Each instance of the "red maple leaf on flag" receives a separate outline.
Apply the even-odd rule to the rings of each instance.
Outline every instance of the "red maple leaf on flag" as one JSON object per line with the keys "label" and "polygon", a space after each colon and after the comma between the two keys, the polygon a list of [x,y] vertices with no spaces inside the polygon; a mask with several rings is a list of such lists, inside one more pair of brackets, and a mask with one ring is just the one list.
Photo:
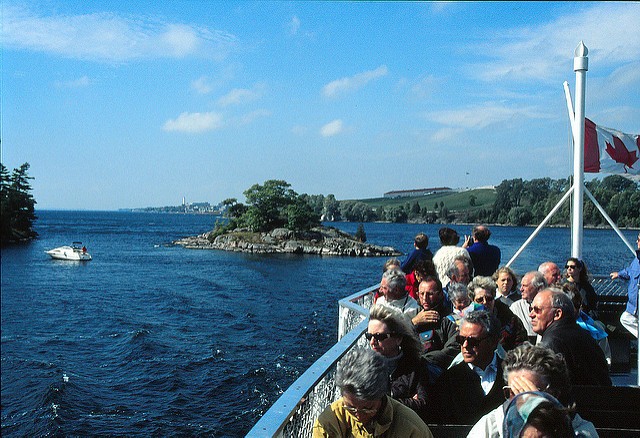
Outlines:
{"label": "red maple leaf on flag", "polygon": [[607,140],[606,145],[606,149],[605,149],[608,154],[615,162],[623,164],[625,167],[625,174],[627,171],[627,167],[632,168],[634,163],[639,159],[636,155],[636,151],[628,151],[621,139],[613,135],[613,147]]}

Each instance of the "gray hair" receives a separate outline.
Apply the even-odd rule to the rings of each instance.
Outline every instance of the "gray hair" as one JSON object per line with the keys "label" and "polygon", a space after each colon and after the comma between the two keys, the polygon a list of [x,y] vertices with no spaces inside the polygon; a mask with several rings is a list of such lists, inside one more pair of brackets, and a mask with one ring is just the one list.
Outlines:
{"label": "gray hair", "polygon": [[357,347],[345,355],[338,365],[335,381],[342,394],[348,393],[359,399],[369,401],[378,400],[382,398],[387,394],[389,385],[389,379],[386,361],[383,356],[368,348]]}
{"label": "gray hair", "polygon": [[488,336],[493,337],[498,337],[501,332],[501,325],[499,321],[495,315],[486,310],[476,310],[467,313],[462,319],[462,324],[466,323],[479,325],[483,327],[484,331]]}
{"label": "gray hair", "polygon": [[467,286],[462,283],[450,282],[447,288],[448,292],[449,298],[452,303],[457,300],[463,298],[468,298],[468,293]]}
{"label": "gray hair", "polygon": [[526,342],[507,352],[503,364],[504,377],[505,383],[508,382],[508,376],[511,371],[527,370],[536,374],[548,387],[543,390],[557,398],[563,405],[567,406],[571,400],[570,392],[571,384],[567,366],[563,356],[546,347]]}
{"label": "gray hair", "polygon": [[447,277],[451,278],[454,276],[459,276],[460,272],[455,262],[462,262],[467,268],[470,275],[472,271],[472,262],[470,258],[464,255],[459,255],[455,257],[453,262],[449,268],[446,273]]}
{"label": "gray hair", "polygon": [[523,277],[525,276],[529,276],[531,281],[531,286],[537,291],[539,291],[546,287],[547,287],[547,283],[544,277],[543,272],[539,271],[531,271],[526,273]]}
{"label": "gray hair", "polygon": [[405,291],[406,281],[406,277],[403,271],[399,269],[393,268],[395,269],[390,269],[384,272],[383,278],[387,280],[387,285],[390,291],[396,291],[394,290]]}
{"label": "gray hair", "polygon": [[572,301],[570,297],[560,289],[554,288],[549,288],[544,290],[551,291],[551,304],[553,308],[561,309],[563,314],[563,319],[565,316],[570,318],[575,319],[575,309]]}
{"label": "gray hair", "polygon": [[479,288],[479,289],[483,289],[491,293],[494,298],[496,296],[496,292],[497,286],[495,282],[491,277],[485,276],[475,276],[471,281],[468,286],[469,297],[474,301],[475,295],[475,290]]}
{"label": "gray hair", "polygon": [[422,351],[423,347],[415,330],[409,319],[399,310],[391,306],[376,304],[370,308],[370,320],[377,320],[387,325],[389,332],[401,337],[401,342],[400,346],[404,355],[417,360]]}

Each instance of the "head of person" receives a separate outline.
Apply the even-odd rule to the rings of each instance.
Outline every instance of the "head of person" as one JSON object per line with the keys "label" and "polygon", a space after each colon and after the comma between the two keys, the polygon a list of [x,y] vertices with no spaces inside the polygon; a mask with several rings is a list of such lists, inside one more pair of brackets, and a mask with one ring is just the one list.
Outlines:
{"label": "head of person", "polygon": [[459,333],[456,337],[456,341],[461,345],[461,352],[465,363],[469,363],[484,369],[492,362],[495,351],[499,342],[501,328],[497,317],[485,310],[469,311],[463,318],[460,327]]}
{"label": "head of person", "polygon": [[422,346],[418,337],[409,319],[400,311],[390,306],[376,304],[370,310],[369,321],[367,331],[365,335],[370,345],[371,349],[385,357],[390,358],[398,356],[401,352],[406,356],[413,358],[417,358],[422,350]]}
{"label": "head of person", "polygon": [[431,310],[435,308],[444,301],[444,296],[441,282],[437,276],[428,276],[423,278],[418,287],[418,297],[420,306],[425,310]]}
{"label": "head of person", "polygon": [[567,261],[565,265],[566,275],[568,281],[572,282],[576,282],[582,284],[588,283],[588,275],[589,275],[587,267],[585,263],[577,258],[571,256]]}
{"label": "head of person", "polygon": [[543,335],[549,326],[560,320],[569,318],[575,320],[575,313],[573,304],[570,298],[561,290],[552,288],[547,288],[538,293],[531,304],[529,316],[531,320],[533,331],[538,334]]}
{"label": "head of person", "polygon": [[542,273],[538,271],[529,271],[522,277],[520,289],[523,300],[524,298],[528,303],[532,303],[537,293],[547,287],[547,283]]}
{"label": "head of person", "polygon": [[548,286],[556,285],[561,281],[562,277],[562,273],[557,264],[551,261],[547,261],[542,263],[538,268],[538,271],[542,273]]}
{"label": "head of person", "polygon": [[583,304],[582,300],[582,296],[578,287],[575,283],[567,282],[562,285],[562,290],[571,300],[573,304],[576,316],[580,313]]}
{"label": "head of person", "polygon": [[431,259],[421,259],[416,262],[414,266],[413,271],[416,281],[419,282],[429,276],[437,276],[437,274],[434,263]]}
{"label": "head of person", "polygon": [[382,271],[383,273],[390,269],[399,269],[401,265],[401,263],[399,259],[395,258],[389,258],[385,263],[383,266]]}
{"label": "head of person", "polygon": [[441,246],[454,246],[458,244],[460,240],[458,233],[454,229],[447,227],[443,227],[439,229],[439,235]]}
{"label": "head of person", "polygon": [[384,272],[382,278],[380,288],[380,292],[384,295],[387,300],[395,300],[403,298],[406,294],[405,285],[406,287],[406,277],[403,271],[399,269],[391,269]]}
{"label": "head of person", "polygon": [[489,311],[493,313],[495,308],[496,284],[491,277],[483,276],[475,276],[468,285],[468,293],[471,300],[484,306]]}
{"label": "head of person", "polygon": [[447,275],[451,280],[453,282],[468,284],[470,280],[470,276],[472,268],[471,261],[468,257],[462,255],[456,257],[452,265],[447,272]]}
{"label": "head of person", "polygon": [[640,251],[640,232],[637,237],[636,244],[637,242],[637,247]]}
{"label": "head of person", "polygon": [[480,242],[486,242],[490,239],[491,233],[488,227],[484,225],[478,225],[474,227],[472,231],[472,235],[475,241]]}
{"label": "head of person", "polygon": [[383,357],[369,349],[357,347],[345,355],[338,364],[336,375],[336,384],[340,391],[343,398],[343,407],[361,423],[366,424],[376,416],[382,407],[384,399],[389,389],[389,382],[387,365]]}
{"label": "head of person", "polygon": [[513,292],[517,289],[517,278],[515,272],[510,268],[505,266],[500,268],[493,274],[492,278],[496,282],[498,294],[499,293],[504,296],[507,296]]}
{"label": "head of person", "polygon": [[468,292],[467,285],[462,283],[456,283],[452,282],[447,286],[449,298],[452,304],[454,309],[461,311],[470,305],[471,303]]}
{"label": "head of person", "polygon": [[509,399],[514,397],[513,387],[515,381],[524,378],[533,384],[538,390],[551,394],[565,406],[572,405],[571,384],[567,366],[564,358],[561,353],[556,353],[549,348],[539,345],[534,345],[526,342],[507,352],[503,362],[503,374],[506,385],[505,390],[505,398]]}
{"label": "head of person", "polygon": [[561,438],[570,438],[576,436],[572,424],[572,412],[566,408],[554,397],[544,392],[533,391],[520,393],[506,405],[503,426],[503,437],[508,438],[542,438],[546,437]]}
{"label": "head of person", "polygon": [[427,235],[423,233],[419,233],[415,236],[414,240],[414,244],[416,248],[420,249],[424,249],[428,247],[429,240]]}

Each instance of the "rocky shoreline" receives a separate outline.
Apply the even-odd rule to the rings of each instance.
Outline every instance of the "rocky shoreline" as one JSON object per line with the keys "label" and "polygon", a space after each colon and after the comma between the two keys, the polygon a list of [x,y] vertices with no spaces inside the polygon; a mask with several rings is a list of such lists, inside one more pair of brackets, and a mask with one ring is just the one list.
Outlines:
{"label": "rocky shoreline", "polygon": [[389,257],[403,255],[400,251],[388,246],[379,246],[361,242],[351,235],[331,227],[317,227],[307,232],[296,232],[283,228],[278,228],[271,231],[261,233],[240,229],[212,238],[212,231],[197,236],[182,238],[171,243],[190,249],[210,249],[261,254],[273,254],[277,253],[290,254],[309,254],[327,256],[374,257]]}

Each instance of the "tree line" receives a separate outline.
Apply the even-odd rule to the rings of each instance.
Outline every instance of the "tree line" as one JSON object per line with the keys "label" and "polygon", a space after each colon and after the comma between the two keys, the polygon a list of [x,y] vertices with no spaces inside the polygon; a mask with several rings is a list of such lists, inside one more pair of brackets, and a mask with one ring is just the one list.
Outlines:
{"label": "tree line", "polygon": [[[323,221],[334,221],[365,222],[382,221],[396,223],[412,222],[431,223],[491,223],[516,226],[537,225],[545,218],[571,186],[571,180],[544,178],[526,181],[520,178],[502,181],[495,189],[495,201],[491,207],[476,207],[476,199],[474,195],[469,196],[467,209],[450,210],[442,200],[438,202],[423,200],[422,204],[417,200],[398,205],[373,207],[364,202],[356,200],[337,200],[333,194],[325,195],[297,194],[285,180],[268,180],[263,185],[255,184],[244,192],[247,204],[240,203],[234,198],[223,200],[226,222],[218,222],[213,237],[236,228],[246,228],[252,231],[268,231],[277,227],[284,227],[296,231],[307,230]],[[586,183],[587,188],[619,227],[640,227],[640,187],[638,183],[618,175],[610,175],[601,180],[595,179]],[[591,201],[585,197],[584,208],[584,225],[589,226],[605,225],[606,221]],[[571,203],[565,202],[549,223],[553,225],[570,225]]]}
{"label": "tree line", "polygon": [[1,245],[12,243],[27,241],[37,237],[37,233],[33,230],[33,223],[36,219],[35,210],[35,206],[36,202],[31,193],[32,188],[30,182],[33,178],[27,174],[30,166],[27,162],[15,169],[10,173],[4,164],[0,164],[0,227]]}

